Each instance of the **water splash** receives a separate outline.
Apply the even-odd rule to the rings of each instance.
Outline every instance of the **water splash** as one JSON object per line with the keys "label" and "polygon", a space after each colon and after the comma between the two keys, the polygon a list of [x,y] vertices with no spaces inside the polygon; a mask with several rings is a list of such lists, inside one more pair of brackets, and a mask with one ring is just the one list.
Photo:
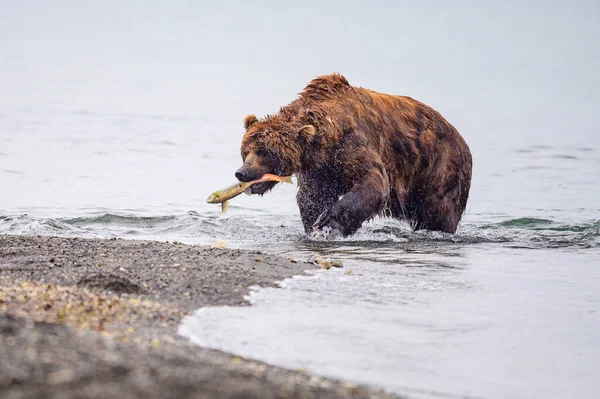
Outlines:
{"label": "water splash", "polygon": [[305,235],[299,220],[286,215],[268,214],[246,210],[243,214],[225,216],[215,212],[199,213],[193,210],[183,214],[148,216],[141,216],[133,214],[105,213],[69,218],[40,218],[25,214],[13,216],[0,216],[0,234],[30,234],[95,237],[110,237],[162,239],[176,238],[190,243],[210,243],[219,238],[226,238],[231,245],[238,247],[258,247],[278,252],[289,250],[326,250],[343,246],[355,246],[365,248],[375,247],[379,250],[387,247],[409,251],[418,249],[422,251],[445,248],[449,251],[456,246],[484,244],[495,244],[513,247],[537,249],[560,248],[594,248],[600,246],[600,220],[592,220],[580,223],[571,223],[531,217],[506,219],[495,223],[464,223],[456,234],[428,231],[412,231],[408,224],[386,219],[379,219],[366,223],[354,236],[327,241],[312,240]]}

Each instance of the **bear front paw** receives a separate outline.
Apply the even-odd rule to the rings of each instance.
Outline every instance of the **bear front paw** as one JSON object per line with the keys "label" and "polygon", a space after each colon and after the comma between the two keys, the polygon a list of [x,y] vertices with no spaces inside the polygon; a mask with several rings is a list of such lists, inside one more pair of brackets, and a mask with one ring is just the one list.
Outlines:
{"label": "bear front paw", "polygon": [[312,231],[310,235],[311,239],[318,240],[322,239],[325,240],[335,239],[340,238],[343,236],[341,232],[337,229],[333,229],[330,227],[326,226],[321,229],[317,229]]}
{"label": "bear front paw", "polygon": [[311,234],[311,238],[335,239],[343,236],[343,226],[336,221],[332,216],[331,209],[325,211],[318,217],[316,221],[313,225],[313,230]]}

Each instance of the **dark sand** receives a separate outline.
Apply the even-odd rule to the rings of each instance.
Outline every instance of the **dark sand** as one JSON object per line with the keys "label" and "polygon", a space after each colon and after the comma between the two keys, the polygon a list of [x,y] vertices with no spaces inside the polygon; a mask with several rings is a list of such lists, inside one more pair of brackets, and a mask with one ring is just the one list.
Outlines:
{"label": "dark sand", "polygon": [[181,317],[203,306],[226,305],[247,305],[243,298],[251,285],[274,286],[278,281],[316,267],[305,263],[294,263],[285,258],[249,251],[233,250],[159,242],[47,237],[0,236],[0,398],[56,397],[73,398],[109,397],[114,398],[275,398],[394,397],[382,391],[351,383],[325,379],[300,370],[287,370],[217,351],[200,348],[175,334]]}

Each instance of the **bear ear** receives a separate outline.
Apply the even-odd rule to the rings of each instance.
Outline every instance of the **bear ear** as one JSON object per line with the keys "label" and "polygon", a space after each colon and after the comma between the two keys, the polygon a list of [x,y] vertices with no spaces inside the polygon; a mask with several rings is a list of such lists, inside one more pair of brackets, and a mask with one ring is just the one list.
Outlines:
{"label": "bear ear", "polygon": [[300,134],[306,141],[311,142],[314,138],[316,134],[316,128],[312,125],[305,125],[301,127],[299,132]]}
{"label": "bear ear", "polygon": [[258,121],[257,117],[255,115],[251,114],[247,115],[246,115],[244,119],[244,127],[246,130],[253,124]]}

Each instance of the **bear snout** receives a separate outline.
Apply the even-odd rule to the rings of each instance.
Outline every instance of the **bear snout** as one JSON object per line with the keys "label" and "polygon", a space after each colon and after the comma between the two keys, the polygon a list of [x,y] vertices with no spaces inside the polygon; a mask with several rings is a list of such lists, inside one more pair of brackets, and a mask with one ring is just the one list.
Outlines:
{"label": "bear snout", "polygon": [[249,182],[251,181],[260,179],[264,173],[262,173],[258,170],[254,168],[249,168],[245,166],[243,166],[235,172],[235,177],[241,182]]}

